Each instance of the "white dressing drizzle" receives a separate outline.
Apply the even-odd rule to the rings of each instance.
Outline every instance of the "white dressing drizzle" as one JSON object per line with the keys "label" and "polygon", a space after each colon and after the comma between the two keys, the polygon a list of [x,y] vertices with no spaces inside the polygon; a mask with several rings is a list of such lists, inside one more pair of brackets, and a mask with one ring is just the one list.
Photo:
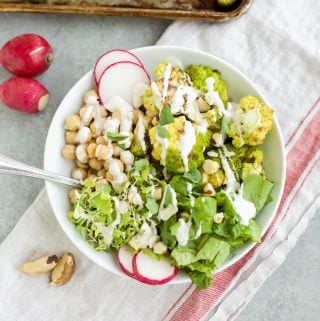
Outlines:
{"label": "white dressing drizzle", "polygon": [[202,224],[200,223],[199,227],[196,232],[194,238],[194,239],[198,239],[201,235],[202,231]]}
{"label": "white dressing drizzle", "polygon": [[179,142],[178,147],[180,150],[181,157],[185,168],[186,173],[189,170],[188,165],[188,156],[190,153],[193,147],[196,142],[196,135],[195,130],[191,122],[186,120],[184,126],[184,133],[183,133]]}
{"label": "white dressing drizzle", "polygon": [[[160,144],[161,146],[161,162],[160,162],[164,167],[166,162],[166,157],[167,151],[169,144],[169,140],[167,138],[163,138],[157,135],[157,144]],[[166,127],[165,125],[164,127]]]}
{"label": "white dressing drizzle", "polygon": [[139,112],[137,126],[136,124],[137,132],[138,140],[139,140],[141,147],[144,152],[146,151],[145,133],[145,130],[143,114]]}
{"label": "white dressing drizzle", "polygon": [[249,225],[249,220],[256,215],[256,210],[255,206],[252,202],[248,201],[243,198],[243,184],[240,185],[235,176],[231,168],[227,159],[230,155],[225,146],[223,146],[223,153],[220,152],[220,157],[221,161],[227,180],[227,186],[225,192],[227,196],[233,204],[235,211],[239,214],[241,224],[245,225]]}
{"label": "white dressing drizzle", "polygon": [[215,81],[213,77],[209,77],[205,80],[207,92],[205,95],[205,99],[209,105],[215,105],[218,109],[219,114],[222,115],[224,114],[224,110],[225,110],[223,102],[220,97],[219,93],[214,90],[214,87]]}
{"label": "white dressing drizzle", "polygon": [[189,234],[191,226],[191,220],[186,223],[183,218],[179,218],[179,226],[176,232],[176,237],[179,245],[183,246],[187,245],[187,244],[189,240]]}
{"label": "white dressing drizzle", "polygon": [[151,90],[155,98],[155,103],[156,107],[160,110],[161,108],[162,96],[160,91],[156,83],[157,82],[152,81],[151,84]]}
{"label": "white dressing drizzle", "polygon": [[193,207],[195,202],[195,199],[193,195],[192,196],[192,191],[193,185],[191,183],[187,183],[187,189],[189,196],[190,202],[190,206]]}
{"label": "white dressing drizzle", "polygon": [[120,127],[120,131],[126,131],[131,132],[132,128],[133,120],[133,107],[122,98],[122,97],[118,96],[114,96],[105,104],[105,108],[111,112],[114,113],[114,117],[119,117]]}
{"label": "white dressing drizzle", "polygon": [[87,127],[81,127],[76,136],[76,141],[80,143],[81,144],[82,144],[86,143],[88,139],[91,132],[89,128]]}
{"label": "white dressing drizzle", "polygon": [[[171,216],[178,212],[177,199],[175,190],[169,185],[167,184],[164,191],[161,203],[160,204],[158,215],[158,219],[161,220],[165,221],[169,219]],[[171,203],[165,206],[165,202],[167,193],[170,193],[171,195]]]}
{"label": "white dressing drizzle", "polygon": [[116,212],[116,217],[115,219],[110,225],[106,226],[99,222],[94,223],[99,231],[103,236],[104,240],[107,245],[111,245],[113,238],[113,232],[116,226],[120,223],[121,219],[121,215],[125,213],[129,208],[128,204],[124,201],[119,201],[116,197],[112,197],[112,199],[114,203],[114,208]]}
{"label": "white dressing drizzle", "polygon": [[148,247],[150,238],[154,235],[154,234],[151,227],[150,226],[145,220],[140,228],[144,231],[143,232],[142,234],[138,234],[137,238],[138,237],[141,243],[143,248],[147,248]]}
{"label": "white dressing drizzle", "polygon": [[167,95],[169,85],[169,81],[171,73],[171,71],[172,67],[170,63],[167,63],[164,73],[163,82],[162,103],[164,101]]}
{"label": "white dressing drizzle", "polygon": [[256,209],[254,204],[251,202],[243,198],[243,185],[242,183],[238,194],[235,194],[234,198],[232,201],[234,207],[236,211],[240,217],[240,223],[244,225],[248,225],[251,218],[255,217],[256,213]]}

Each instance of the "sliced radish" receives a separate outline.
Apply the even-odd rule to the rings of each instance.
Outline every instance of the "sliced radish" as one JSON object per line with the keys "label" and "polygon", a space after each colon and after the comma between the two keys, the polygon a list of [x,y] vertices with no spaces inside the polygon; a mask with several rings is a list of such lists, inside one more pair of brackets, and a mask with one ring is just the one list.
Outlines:
{"label": "sliced radish", "polygon": [[104,104],[108,102],[108,100],[115,96],[119,96],[126,100],[131,106],[133,103],[133,94],[136,83],[142,83],[149,84],[150,80],[149,76],[143,67],[138,64],[132,62],[126,61],[120,61],[122,62],[115,63],[109,66],[103,73],[100,79],[98,90],[101,102]]}
{"label": "sliced radish", "polygon": [[129,246],[125,245],[118,250],[117,255],[117,256],[120,266],[124,273],[133,278],[135,278],[134,274],[133,273],[133,263],[132,265],[133,258],[135,254],[130,250],[132,250]]}
{"label": "sliced radish", "polygon": [[96,83],[97,84],[98,84],[101,76],[105,69],[111,65],[117,62],[124,61],[128,61],[136,63],[141,66],[143,67],[143,65],[139,58],[137,57],[132,53],[128,51],[119,49],[115,49],[117,50],[112,50],[105,53],[98,59],[95,65],[94,70],[94,76]]}
{"label": "sliced radish", "polygon": [[133,272],[137,280],[144,283],[151,285],[160,285],[165,284],[172,280],[176,276],[178,269],[170,265],[170,261],[168,258],[164,258],[159,261],[154,259],[147,255],[142,252],[140,252],[134,255],[133,262]]}

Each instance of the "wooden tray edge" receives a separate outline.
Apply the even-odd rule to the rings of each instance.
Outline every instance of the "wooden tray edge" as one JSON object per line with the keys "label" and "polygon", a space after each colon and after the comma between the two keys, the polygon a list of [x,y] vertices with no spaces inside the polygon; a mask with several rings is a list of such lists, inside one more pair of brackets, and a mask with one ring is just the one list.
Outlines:
{"label": "wooden tray edge", "polygon": [[120,16],[143,17],[151,17],[165,19],[196,19],[212,21],[225,21],[237,18],[245,13],[251,5],[253,0],[244,0],[235,10],[228,12],[219,12],[212,10],[179,10],[157,9],[134,8],[124,7],[83,6],[77,5],[57,5],[33,4],[18,4],[0,3],[0,12],[14,12],[37,13],[69,14],[92,15]]}

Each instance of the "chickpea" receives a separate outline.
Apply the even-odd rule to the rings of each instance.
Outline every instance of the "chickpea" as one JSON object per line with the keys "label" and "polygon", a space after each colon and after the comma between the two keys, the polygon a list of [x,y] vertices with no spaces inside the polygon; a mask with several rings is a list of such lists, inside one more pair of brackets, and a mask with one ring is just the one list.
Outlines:
{"label": "chickpea", "polygon": [[79,180],[80,181],[84,180],[87,176],[88,174],[86,170],[82,168],[76,168],[72,170],[72,172],[71,176],[75,179]]}
{"label": "chickpea", "polygon": [[223,146],[224,142],[224,137],[222,133],[215,133],[212,135],[212,139],[211,139],[214,146],[219,147]]}
{"label": "chickpea", "polygon": [[112,181],[113,180],[113,176],[109,173],[111,172],[106,172],[105,177],[107,180]]}
{"label": "chickpea", "polygon": [[98,129],[95,122],[93,122],[90,124],[90,128],[91,132],[93,138],[97,138],[97,137],[102,135],[103,130],[104,129],[99,127]]}
{"label": "chickpea", "polygon": [[109,171],[112,176],[117,176],[124,172],[124,164],[118,159],[113,158],[113,159],[110,160],[109,165]]}
{"label": "chickpea", "polygon": [[115,157],[119,157],[122,150],[118,144],[116,143],[112,143],[113,150],[113,154]]}
{"label": "chickpea", "polygon": [[100,160],[105,160],[111,158],[113,154],[113,150],[112,145],[107,146],[105,145],[98,145],[96,149],[96,151],[95,156]]}
{"label": "chickpea", "polygon": [[207,195],[210,196],[214,196],[215,194],[215,190],[211,183],[207,183],[203,188],[203,192]]}
{"label": "chickpea", "polygon": [[122,117],[121,109],[118,108],[114,110],[112,114],[112,117],[114,117],[118,119],[121,119]]}
{"label": "chickpea", "polygon": [[97,170],[101,170],[103,166],[103,161],[99,160],[95,157],[91,158],[89,160],[89,166],[94,169]]}
{"label": "chickpea", "polygon": [[[89,174],[87,178],[87,179],[94,180],[98,177],[97,176],[93,174]],[[91,170],[87,171],[90,172],[90,171]]]}
{"label": "chickpea", "polygon": [[210,175],[218,171],[219,167],[219,163],[217,161],[209,160],[211,159],[206,159],[203,164],[202,167],[203,171]]}
{"label": "chickpea", "polygon": [[97,104],[99,102],[98,97],[99,99],[98,95],[96,91],[92,89],[92,90],[89,91],[85,93],[84,98],[84,102],[87,104]]}
{"label": "chickpea", "polygon": [[68,194],[70,202],[73,204],[75,203],[76,199],[79,194],[80,190],[78,189],[74,189],[70,190]]}
{"label": "chickpea", "polygon": [[121,151],[120,156],[120,158],[123,163],[124,164],[128,165],[132,165],[134,161],[134,156],[130,151],[126,150],[125,151]]}
{"label": "chickpea", "polygon": [[69,160],[73,160],[75,159],[75,155],[76,147],[75,145],[67,144],[69,145],[65,145],[62,151],[62,155],[65,156],[63,157]]}
{"label": "chickpea", "polygon": [[84,122],[88,124],[92,121],[93,117],[93,111],[92,107],[83,106],[80,110],[79,115],[80,113],[80,116],[83,121]]}
{"label": "chickpea", "polygon": [[72,115],[68,117],[65,122],[65,129],[72,131],[75,131],[79,129],[81,125],[81,120],[79,115]]}
{"label": "chickpea", "polygon": [[67,131],[65,135],[65,139],[67,143],[67,144],[71,144],[76,145],[78,143],[77,140],[77,132],[75,131]]}
{"label": "chickpea", "polygon": [[89,177],[90,176],[92,175],[96,177],[97,172],[98,171],[93,168],[89,168],[88,173]]}
{"label": "chickpea", "polygon": [[109,164],[108,160],[105,160],[103,164],[104,167],[107,171],[109,168]]}
{"label": "chickpea", "polygon": [[76,137],[76,140],[81,144],[88,143],[91,139],[91,132],[89,128],[87,127],[82,127],[79,131]]}
{"label": "chickpea", "polygon": [[152,196],[154,199],[158,201],[162,199],[162,187],[156,187],[153,191]]}
{"label": "chickpea", "polygon": [[161,242],[159,242],[155,244],[154,245],[153,249],[154,253],[161,255],[167,252],[167,247],[164,243],[160,241]]}
{"label": "chickpea", "polygon": [[106,179],[101,179],[103,178],[99,177],[96,182],[96,186],[97,188],[103,185],[107,185],[106,184],[108,185],[108,183]]}
{"label": "chickpea", "polygon": [[223,220],[224,218],[224,214],[221,212],[217,213],[216,213],[213,218],[213,219],[216,224],[220,224]]}
{"label": "chickpea", "polygon": [[104,130],[105,128],[106,132],[110,132],[115,133],[119,131],[120,121],[118,118],[112,117],[108,117],[105,122],[104,126]]}
{"label": "chickpea", "polygon": [[74,161],[76,162],[76,164],[79,168],[88,169],[88,164],[87,163],[83,163],[78,160]]}
{"label": "chickpea", "polygon": [[109,115],[108,114],[107,110],[103,107],[99,106],[96,111],[96,113],[99,115],[97,116],[101,118],[105,118]]}
{"label": "chickpea", "polygon": [[202,183],[207,183],[209,179],[209,177],[207,173],[206,172],[202,172]]}
{"label": "chickpea", "polygon": [[105,138],[103,137],[105,136],[100,136],[96,138],[96,144],[101,145],[106,145],[108,144]]}
{"label": "chickpea", "polygon": [[152,235],[149,239],[149,243],[148,244],[149,248],[153,248],[155,244],[159,242],[160,240],[160,236],[158,235],[154,235],[156,234]]}
{"label": "chickpea", "polygon": [[87,152],[90,159],[91,158],[95,157],[95,156],[97,145],[96,143],[90,143],[87,148]]}
{"label": "chickpea", "polygon": [[97,177],[105,177],[106,173],[106,170],[104,169],[102,169],[97,172]]}
{"label": "chickpea", "polygon": [[87,145],[85,144],[80,144],[82,145],[78,145],[76,149],[76,156],[77,160],[78,160],[83,163],[87,163],[89,159],[87,152]]}

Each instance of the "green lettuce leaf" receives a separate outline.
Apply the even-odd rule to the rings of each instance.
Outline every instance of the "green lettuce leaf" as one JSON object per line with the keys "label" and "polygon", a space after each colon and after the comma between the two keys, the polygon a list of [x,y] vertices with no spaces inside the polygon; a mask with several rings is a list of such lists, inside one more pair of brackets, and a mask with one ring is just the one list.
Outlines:
{"label": "green lettuce leaf", "polygon": [[243,185],[244,183],[243,192],[243,197],[247,200],[252,202],[255,206],[258,214],[264,206],[269,199],[269,195],[272,189],[273,185],[274,184],[265,179],[261,176],[256,174],[249,174],[244,180]]}
{"label": "green lettuce leaf", "polygon": [[201,223],[201,228],[202,234],[206,233],[210,233],[212,230],[213,222],[213,218],[216,213],[217,205],[217,203],[215,199],[211,197],[199,197],[195,199],[195,200],[193,208],[191,210],[191,214],[196,227],[198,228]]}
{"label": "green lettuce leaf", "polygon": [[212,275],[208,275],[205,273],[194,270],[195,271],[189,270],[187,270],[187,273],[192,281],[198,289],[205,289],[207,288],[211,285],[212,281]]}

